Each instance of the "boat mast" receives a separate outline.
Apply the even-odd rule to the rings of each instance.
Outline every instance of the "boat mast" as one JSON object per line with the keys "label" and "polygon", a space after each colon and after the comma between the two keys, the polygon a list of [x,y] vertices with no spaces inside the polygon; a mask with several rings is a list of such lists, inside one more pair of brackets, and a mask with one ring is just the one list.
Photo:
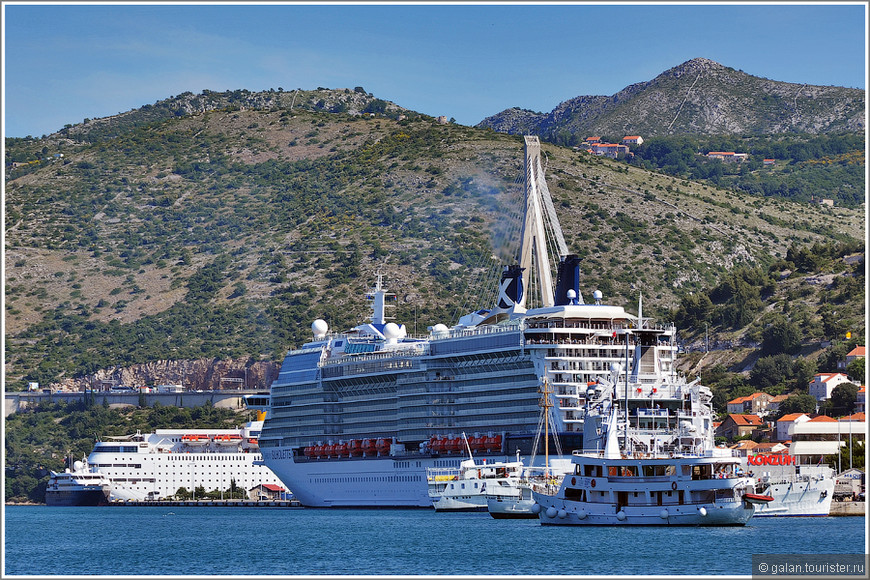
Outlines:
{"label": "boat mast", "polygon": [[545,437],[545,475],[549,476],[549,464],[548,460],[549,456],[549,432],[548,428],[549,424],[549,410],[553,405],[550,399],[551,389],[550,391],[548,378],[545,375],[542,379],[542,389],[541,387],[542,396],[540,401],[540,405],[543,409],[544,415]]}

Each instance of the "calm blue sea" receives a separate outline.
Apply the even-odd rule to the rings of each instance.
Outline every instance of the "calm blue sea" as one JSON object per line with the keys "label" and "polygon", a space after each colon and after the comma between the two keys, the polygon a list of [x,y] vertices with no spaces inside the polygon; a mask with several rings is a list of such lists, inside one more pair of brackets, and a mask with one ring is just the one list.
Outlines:
{"label": "calm blue sea", "polygon": [[791,518],[756,518],[742,528],[667,528],[559,527],[541,526],[537,520],[495,520],[486,513],[442,514],[432,510],[356,509],[197,508],[119,507],[64,508],[37,506],[5,506],[5,575],[71,576],[88,575],[199,575],[463,575],[596,575],[750,575],[752,553],[865,553],[865,517]]}

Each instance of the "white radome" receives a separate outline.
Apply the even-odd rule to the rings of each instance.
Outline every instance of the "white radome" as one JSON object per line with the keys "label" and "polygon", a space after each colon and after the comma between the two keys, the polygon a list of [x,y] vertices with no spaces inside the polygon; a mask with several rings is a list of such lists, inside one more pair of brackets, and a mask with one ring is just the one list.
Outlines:
{"label": "white radome", "polygon": [[323,338],[328,331],[328,325],[325,320],[320,319],[316,319],[311,326],[313,333],[316,338]]}

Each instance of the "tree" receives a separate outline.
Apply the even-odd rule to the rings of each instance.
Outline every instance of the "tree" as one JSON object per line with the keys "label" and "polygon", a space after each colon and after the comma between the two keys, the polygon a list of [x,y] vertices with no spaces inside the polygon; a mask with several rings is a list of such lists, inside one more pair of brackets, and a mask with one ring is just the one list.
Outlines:
{"label": "tree", "polygon": [[842,383],[833,389],[829,400],[831,405],[831,414],[835,416],[851,415],[854,411],[859,387],[852,383]]}
{"label": "tree", "polygon": [[848,377],[853,381],[857,381],[861,382],[864,381],[865,375],[865,357],[860,357],[855,359],[847,365],[846,369]]}
{"label": "tree", "polygon": [[776,419],[778,419],[786,415],[794,413],[803,413],[808,415],[814,413],[816,409],[817,402],[815,398],[807,393],[793,393],[780,403]]}
{"label": "tree", "polygon": [[762,331],[762,340],[761,347],[762,353],[772,355],[781,353],[796,354],[801,349],[801,333],[798,326],[783,316],[777,315],[773,322]]}
{"label": "tree", "polygon": [[750,383],[760,390],[763,391],[783,382],[790,380],[793,375],[793,362],[790,356],[786,354],[778,354],[776,355],[763,357],[758,360],[750,372]]}

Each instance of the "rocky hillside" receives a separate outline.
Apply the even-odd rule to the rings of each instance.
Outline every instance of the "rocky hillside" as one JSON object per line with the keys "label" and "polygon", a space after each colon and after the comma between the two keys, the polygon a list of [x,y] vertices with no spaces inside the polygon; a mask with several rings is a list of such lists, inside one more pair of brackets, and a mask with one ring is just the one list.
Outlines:
{"label": "rocky hillside", "polygon": [[679,134],[698,135],[863,132],[866,126],[864,90],[839,87],[787,83],[753,76],[704,58],[696,58],[664,72],[652,80],[631,85],[611,96],[579,96],[565,101],[548,114],[513,108],[484,119],[478,126],[513,134],[537,134],[549,139],[558,134],[570,133],[581,139],[590,135],[606,135],[617,140],[625,135],[659,136]]}
{"label": "rocky hillside", "polygon": [[[237,361],[235,373],[261,363],[278,364],[286,350],[309,338],[311,320],[323,317],[335,330],[350,327],[368,315],[364,294],[379,270],[398,297],[394,315],[416,335],[435,323],[454,324],[460,315],[493,302],[500,267],[514,257],[506,240],[516,239],[522,181],[522,139],[488,130],[441,123],[355,90],[248,93],[243,106],[230,100],[234,93],[171,98],[159,114],[151,108],[75,126],[44,138],[7,140],[6,227],[6,385],[12,391],[32,380],[47,384],[94,376],[106,369],[171,361]],[[607,301],[633,308],[643,291],[644,313],[666,321],[685,295],[714,285],[725,274],[742,266],[763,269],[783,258],[791,247],[840,240],[864,240],[863,210],[794,203],[722,189],[544,144],[548,180],[569,248],[582,258],[583,292],[601,289]],[[268,371],[256,372],[258,388],[267,384]]]}

